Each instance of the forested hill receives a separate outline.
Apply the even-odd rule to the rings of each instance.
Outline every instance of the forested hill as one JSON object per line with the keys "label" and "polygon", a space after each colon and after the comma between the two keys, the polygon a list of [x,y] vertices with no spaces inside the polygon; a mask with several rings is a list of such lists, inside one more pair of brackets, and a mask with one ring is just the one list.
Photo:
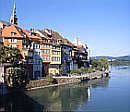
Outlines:
{"label": "forested hill", "polygon": [[105,57],[109,59],[124,60],[130,60],[130,55],[126,55],[128,56],[121,56],[117,57],[105,56],[101,56],[91,57],[93,58],[100,59],[98,58]]}

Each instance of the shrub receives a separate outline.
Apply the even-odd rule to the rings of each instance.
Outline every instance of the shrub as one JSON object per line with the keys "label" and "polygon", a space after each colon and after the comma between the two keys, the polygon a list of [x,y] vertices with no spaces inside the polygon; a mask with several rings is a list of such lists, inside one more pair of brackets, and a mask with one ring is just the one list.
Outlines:
{"label": "shrub", "polygon": [[6,81],[8,86],[11,87],[19,88],[25,85],[26,81],[26,74],[24,68],[18,67],[10,67],[6,69],[5,81]]}
{"label": "shrub", "polygon": [[48,82],[52,83],[54,79],[53,78],[51,75],[47,75],[46,80]]}
{"label": "shrub", "polygon": [[86,71],[84,67],[81,67],[80,69],[81,73],[84,73]]}
{"label": "shrub", "polygon": [[81,70],[79,69],[74,69],[73,70],[72,69],[70,73],[72,74],[75,73],[81,73]]}

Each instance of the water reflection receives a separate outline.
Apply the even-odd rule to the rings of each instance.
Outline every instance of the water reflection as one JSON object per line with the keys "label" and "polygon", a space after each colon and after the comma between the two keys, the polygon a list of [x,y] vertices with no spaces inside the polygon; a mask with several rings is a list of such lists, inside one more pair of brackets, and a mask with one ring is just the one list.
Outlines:
{"label": "water reflection", "polygon": [[29,97],[25,94],[20,92],[18,92],[5,96],[0,96],[0,111],[13,112],[26,112],[24,111],[32,112],[41,111],[42,108],[40,107],[42,107],[39,103],[35,101],[31,98]]}
{"label": "water reflection", "polygon": [[[108,84],[109,79],[101,79],[99,80],[95,80],[87,82],[85,82],[78,84],[73,84],[56,87],[43,89],[41,89],[37,90],[28,92],[26,94],[31,97],[36,101],[38,102],[45,107],[46,107],[47,110],[54,111],[65,111],[70,110],[68,111],[76,110],[82,103],[87,102],[89,101],[87,100],[91,100],[91,87],[93,88],[98,87],[106,88]],[[90,86],[91,84],[92,86]]]}
{"label": "water reflection", "polygon": [[94,94],[92,93],[91,92],[91,88],[101,87],[102,88],[106,88],[108,85],[109,79],[99,79],[101,80],[97,80],[86,82],[85,82],[78,84],[72,84],[56,87],[41,89],[30,91],[24,93],[18,92],[14,94],[9,95],[4,97],[0,97],[0,109],[3,110],[15,112],[16,111],[27,111],[31,112],[51,111],[68,111],[77,110],[85,101],[86,103],[91,100],[91,94]]}

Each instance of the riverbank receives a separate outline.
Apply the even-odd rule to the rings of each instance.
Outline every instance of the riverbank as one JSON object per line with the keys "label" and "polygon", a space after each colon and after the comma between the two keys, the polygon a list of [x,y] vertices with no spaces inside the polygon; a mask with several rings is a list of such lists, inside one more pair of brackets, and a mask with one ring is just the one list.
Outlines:
{"label": "riverbank", "polygon": [[30,81],[27,85],[25,90],[27,91],[32,90],[43,88],[53,87],[63,85],[74,83],[79,83],[83,81],[93,80],[96,79],[100,79],[106,77],[108,77],[110,72],[111,71],[95,71],[97,72],[90,73],[86,73],[79,75],[81,74],[74,76],[67,76],[53,77],[55,81],[55,83],[50,83],[45,80],[47,79],[43,79],[34,81]]}
{"label": "riverbank", "polygon": [[[46,88],[59,86],[64,85],[76,83],[79,83],[83,81],[87,81],[96,79],[100,79],[106,77],[108,77],[110,72],[111,71],[95,71],[97,72],[89,73],[79,74],[75,75],[67,76],[53,77],[54,81],[52,82],[48,82],[46,79],[46,78],[38,80],[30,80],[26,85],[24,89],[21,89],[26,91],[33,90],[34,90],[42,88]],[[7,87],[7,85],[3,85],[3,87],[1,84],[0,89],[0,93],[1,95],[5,95],[13,92],[17,90]]]}

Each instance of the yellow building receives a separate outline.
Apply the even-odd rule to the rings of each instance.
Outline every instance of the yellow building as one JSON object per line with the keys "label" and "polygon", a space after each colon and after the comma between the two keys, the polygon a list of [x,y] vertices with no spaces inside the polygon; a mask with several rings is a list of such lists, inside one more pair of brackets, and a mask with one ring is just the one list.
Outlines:
{"label": "yellow building", "polygon": [[56,33],[50,30],[46,29],[44,30],[39,30],[35,31],[42,37],[42,43],[43,41],[42,46],[42,47],[41,51],[42,49],[42,54],[44,58],[43,59],[44,67],[44,71],[47,71],[48,68],[48,74],[55,75],[55,74],[59,74],[59,70],[61,63],[61,47],[60,45],[61,39],[57,38],[59,39],[55,38],[58,36],[54,34],[56,34]]}
{"label": "yellow building", "polygon": [[59,74],[59,68],[61,64],[61,46],[59,46],[53,45],[51,51],[51,61],[49,69],[49,74],[56,75],[54,74]]}

